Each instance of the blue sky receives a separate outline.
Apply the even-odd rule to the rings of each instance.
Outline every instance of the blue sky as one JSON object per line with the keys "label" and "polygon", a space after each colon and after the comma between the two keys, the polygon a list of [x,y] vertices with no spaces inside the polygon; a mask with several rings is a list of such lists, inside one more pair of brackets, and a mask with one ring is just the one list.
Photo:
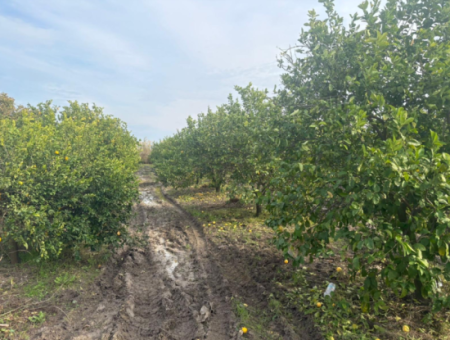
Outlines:
{"label": "blue sky", "polygon": [[[307,18],[307,10],[314,9],[323,14],[322,6],[317,1],[295,0],[55,0],[1,0],[0,8],[0,90],[15,98],[18,104],[36,104],[51,98],[55,104],[63,106],[69,100],[93,103],[105,108],[105,112],[121,118],[137,137],[158,140],[175,132],[185,124],[185,119],[225,102],[234,85],[245,86],[250,82],[259,87],[272,89],[278,83],[281,72],[275,61],[280,50],[294,44]],[[354,13],[359,0],[335,0],[338,13],[347,18],[350,13]]]}

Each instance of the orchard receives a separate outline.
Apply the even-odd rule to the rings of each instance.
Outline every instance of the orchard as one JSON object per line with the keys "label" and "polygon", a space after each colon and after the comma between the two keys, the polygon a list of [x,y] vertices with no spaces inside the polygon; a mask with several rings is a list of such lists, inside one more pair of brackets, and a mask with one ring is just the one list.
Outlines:
{"label": "orchard", "polygon": [[[450,2],[438,0],[420,1],[414,0],[388,1],[382,9],[379,1],[363,2],[348,24],[336,13],[332,0],[322,0],[328,18],[321,21],[313,10],[309,12],[308,30],[302,30],[296,46],[280,55],[279,64],[284,71],[281,88],[271,93],[251,87],[236,87],[238,99],[230,95],[227,103],[189,120],[186,128],[154,145],[150,159],[160,180],[165,184],[180,187],[192,185],[206,179],[217,191],[226,190],[230,196],[255,203],[257,215],[265,208],[268,217],[266,224],[277,232],[274,242],[294,266],[327,255],[331,242],[342,242],[351,277],[363,277],[364,284],[359,295],[363,310],[379,311],[384,308],[387,292],[396,294],[401,298],[412,295],[415,299],[433,301],[434,311],[450,307],[450,297],[439,289],[441,281],[450,281],[449,245],[450,241],[450,115]],[[287,250],[296,248],[295,256]]]}

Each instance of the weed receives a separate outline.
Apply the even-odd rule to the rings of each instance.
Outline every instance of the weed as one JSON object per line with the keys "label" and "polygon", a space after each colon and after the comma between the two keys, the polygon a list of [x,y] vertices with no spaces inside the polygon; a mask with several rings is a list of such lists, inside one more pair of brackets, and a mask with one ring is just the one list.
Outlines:
{"label": "weed", "polygon": [[271,311],[273,314],[273,320],[276,318],[280,317],[282,314],[282,310],[283,306],[281,302],[276,299],[273,294],[270,294],[269,297],[269,307]]}
{"label": "weed", "polygon": [[54,281],[58,286],[67,286],[74,282],[76,280],[76,276],[74,275],[72,275],[66,272],[67,273],[64,273],[60,276],[56,277]]}
{"label": "weed", "polygon": [[27,286],[24,287],[25,296],[35,298],[42,300],[48,293],[48,288],[49,288],[46,282],[41,281],[36,284]]}
{"label": "weed", "polygon": [[44,312],[40,311],[39,314],[29,317],[28,318],[29,321],[34,324],[40,324],[44,322],[45,322],[46,314]]}

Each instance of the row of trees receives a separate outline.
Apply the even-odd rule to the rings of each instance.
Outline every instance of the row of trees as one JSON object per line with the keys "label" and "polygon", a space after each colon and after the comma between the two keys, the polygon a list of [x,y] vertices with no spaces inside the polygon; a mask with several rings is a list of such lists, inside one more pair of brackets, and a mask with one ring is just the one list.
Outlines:
{"label": "row of trees", "polygon": [[37,252],[41,258],[57,257],[66,249],[71,249],[77,255],[83,246],[95,249],[102,245],[119,246],[127,237],[127,231],[124,225],[131,213],[132,204],[138,196],[138,188],[135,173],[139,161],[137,141],[127,130],[125,124],[118,119],[105,115],[99,107],[73,102],[59,111],[48,102],[34,107],[16,107],[12,98],[2,93],[0,102],[0,246],[9,249],[13,262],[17,261],[17,250]]}
{"label": "row of trees", "polygon": [[[347,251],[353,255],[349,262],[350,271],[365,278],[361,293],[362,310],[383,308],[383,286],[403,297],[413,292],[419,298],[433,298],[435,309],[450,307],[450,298],[439,289],[438,281],[450,280],[449,246],[450,238],[450,154],[450,2],[443,0],[388,0],[384,8],[380,10],[380,1],[363,2],[347,27],[335,10],[332,0],[322,0],[328,18],[320,20],[314,11],[309,12],[308,29],[301,32],[297,45],[282,54],[278,64],[283,68],[282,87],[272,95],[250,87],[236,88],[240,99],[229,98],[228,103],[188,121],[186,128],[154,145],[151,159],[162,182],[176,186],[189,186],[206,176],[218,190],[225,184],[231,195],[240,194],[255,201],[259,210],[262,203],[270,214],[266,224],[278,231],[276,243],[287,255],[289,249],[295,248],[298,254],[292,260],[297,264],[324,254],[332,240],[343,240]],[[294,226],[288,231],[278,226]]]}
{"label": "row of trees", "polygon": [[159,178],[163,183],[178,186],[187,186],[198,182],[203,177],[208,178],[218,192],[225,184],[232,195],[241,195],[256,202],[259,215],[261,199],[265,194],[273,174],[272,164],[277,154],[271,146],[277,134],[272,127],[273,122],[281,113],[280,109],[268,95],[267,91],[260,91],[249,86],[245,88],[235,87],[242,99],[242,103],[235,99],[230,95],[228,103],[217,108],[215,112],[209,110],[207,114],[199,114],[197,121],[189,118],[187,122],[188,126],[174,136],[154,145],[151,154],[151,159],[157,170]]}

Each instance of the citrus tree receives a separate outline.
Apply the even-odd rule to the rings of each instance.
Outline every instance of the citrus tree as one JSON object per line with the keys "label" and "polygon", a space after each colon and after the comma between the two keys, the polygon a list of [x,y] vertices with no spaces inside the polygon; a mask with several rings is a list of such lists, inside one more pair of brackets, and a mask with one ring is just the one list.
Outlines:
{"label": "citrus tree", "polygon": [[154,143],[152,149],[149,160],[153,165],[159,180],[165,185],[172,185],[175,187],[185,187],[194,184],[197,174],[194,170],[193,167],[192,157],[188,157],[186,152],[187,138],[186,129],[172,136],[164,139],[158,143]]}
{"label": "citrus tree", "polygon": [[150,159],[154,165],[159,178],[163,183],[173,185],[177,187],[187,186],[198,182],[199,178],[206,177],[218,193],[226,182],[233,166],[230,158],[233,151],[230,145],[233,126],[227,111],[221,105],[216,112],[209,109],[207,113],[199,114],[196,121],[190,117],[187,120],[187,127],[183,129],[173,136],[169,137],[154,145]]}
{"label": "citrus tree", "polygon": [[125,242],[128,234],[125,224],[132,211],[132,205],[138,196],[138,188],[135,173],[139,161],[136,140],[127,130],[125,124],[118,119],[103,114],[102,109],[72,102],[60,112],[49,102],[15,112],[14,119],[0,116],[0,234],[2,242],[10,240],[26,250],[39,252],[41,258],[58,257],[64,249],[71,249],[77,255],[82,247],[97,248],[102,245],[119,246]]}
{"label": "citrus tree", "polygon": [[[450,168],[448,110],[450,102],[450,42],[450,2],[436,0],[424,1],[416,0],[388,1],[384,9],[380,10],[380,1],[361,3],[362,15],[355,14],[347,28],[343,24],[343,19],[335,12],[332,0],[323,0],[327,15],[326,20],[319,20],[314,10],[309,13],[308,30],[302,31],[296,48],[297,54],[286,53],[279,62],[286,72],[282,77],[283,86],[278,99],[289,119],[282,121],[287,133],[278,140],[277,144],[294,146],[290,156],[279,162],[279,173],[272,183],[277,188],[267,196],[271,217],[267,223],[279,231],[277,245],[293,256],[295,264],[327,253],[331,240],[343,240],[351,271],[366,278],[361,292],[363,312],[384,307],[381,282],[402,297],[414,292],[417,297],[432,298],[436,309],[450,306],[450,298],[439,291],[438,280],[450,280],[449,247]],[[295,225],[295,230],[291,233],[278,226]]]}
{"label": "citrus tree", "polygon": [[244,200],[254,202],[256,207],[256,217],[262,212],[262,200],[270,187],[270,183],[276,170],[274,161],[279,158],[274,143],[280,132],[277,122],[281,115],[281,108],[274,103],[267,90],[258,90],[250,84],[246,87],[234,87],[240,97],[240,101],[230,95],[228,104],[222,106],[226,111],[231,122],[227,140],[227,146],[231,152],[228,157],[229,161],[232,165],[230,175],[230,184],[229,188],[231,195],[240,194]]}

